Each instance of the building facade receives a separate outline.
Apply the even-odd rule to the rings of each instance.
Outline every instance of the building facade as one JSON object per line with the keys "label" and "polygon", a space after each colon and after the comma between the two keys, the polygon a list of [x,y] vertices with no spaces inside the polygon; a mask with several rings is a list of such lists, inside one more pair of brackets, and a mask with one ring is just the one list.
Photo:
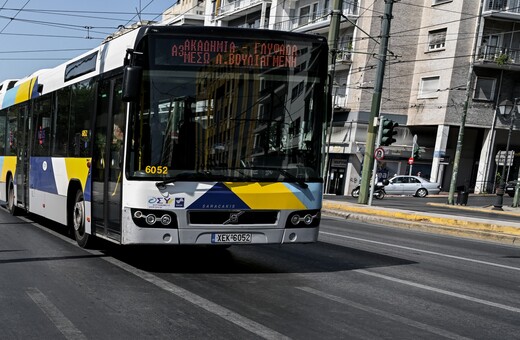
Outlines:
{"label": "building facade", "polygon": [[[387,58],[385,67],[380,114],[399,123],[397,141],[385,149],[385,158],[378,163],[378,176],[382,177],[419,172],[441,185],[444,190],[449,190],[458,138],[463,137],[457,184],[477,193],[494,191],[497,180],[502,173],[510,180],[518,178],[519,157],[496,160],[497,153],[510,149],[512,157],[520,148],[520,115],[514,110],[503,115],[496,110],[501,102],[520,100],[520,84],[518,75],[520,62],[520,0],[419,0],[412,2],[394,1]],[[343,0],[341,6],[341,21],[335,64],[330,67],[333,77],[333,112],[331,133],[328,139],[325,191],[332,194],[349,194],[354,187],[359,185],[377,67],[381,29],[381,19],[384,14],[385,1]],[[200,2],[186,0],[178,3],[164,13],[163,21],[168,24],[197,24],[295,31],[329,36],[332,1],[292,0],[220,0]],[[419,148],[419,158],[409,165],[415,140]],[[459,133],[463,116],[466,116],[463,133]]]}

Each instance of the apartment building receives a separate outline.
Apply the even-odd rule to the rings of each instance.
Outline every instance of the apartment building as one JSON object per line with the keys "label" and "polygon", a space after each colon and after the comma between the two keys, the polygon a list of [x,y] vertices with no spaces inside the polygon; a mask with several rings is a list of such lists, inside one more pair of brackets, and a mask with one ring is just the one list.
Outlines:
{"label": "apartment building", "polygon": [[[385,148],[385,157],[378,165],[379,177],[421,172],[448,190],[452,175],[454,158],[463,114],[466,118],[457,181],[457,186],[463,185],[478,192],[493,192],[497,173],[504,172],[508,179],[517,179],[520,160],[494,160],[499,151],[520,149],[519,135],[520,114],[515,115],[516,109],[502,114],[496,108],[505,100],[513,102],[520,97],[520,84],[517,80],[520,68],[520,0],[402,0],[394,2],[384,79],[380,114],[399,123],[397,142]],[[377,67],[382,18],[386,1],[362,0],[343,0],[341,8],[342,17],[335,64],[331,68],[334,77],[332,133],[329,140],[326,188],[327,193],[346,194],[359,184]],[[303,32],[328,36],[332,0],[234,0],[196,1],[184,0],[169,9],[163,20],[171,24],[197,24],[257,28]],[[420,156],[410,167],[409,161],[415,139],[419,146]]]}

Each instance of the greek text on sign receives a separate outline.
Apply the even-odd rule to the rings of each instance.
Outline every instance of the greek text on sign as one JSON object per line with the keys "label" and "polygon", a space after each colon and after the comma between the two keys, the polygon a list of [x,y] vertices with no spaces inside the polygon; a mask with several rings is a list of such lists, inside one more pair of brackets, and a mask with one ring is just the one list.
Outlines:
{"label": "greek text on sign", "polygon": [[[166,45],[160,45],[163,49],[168,48],[170,53],[171,58],[166,64],[183,65],[203,65],[220,66],[224,65],[237,67],[268,68],[278,67],[285,68],[295,68],[298,64],[297,59],[301,52],[299,46],[292,43],[260,41],[242,41],[238,39],[232,40],[226,40],[225,38],[220,40],[202,39],[187,39],[183,40],[179,39],[169,40]],[[161,65],[164,61],[159,62]]]}

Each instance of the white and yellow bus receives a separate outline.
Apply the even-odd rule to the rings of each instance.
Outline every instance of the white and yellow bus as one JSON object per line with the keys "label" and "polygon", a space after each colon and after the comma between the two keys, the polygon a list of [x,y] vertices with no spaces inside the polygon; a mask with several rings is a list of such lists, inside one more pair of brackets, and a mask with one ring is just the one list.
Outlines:
{"label": "white and yellow bus", "polygon": [[73,228],[78,245],[85,247],[97,237],[121,244],[202,244],[206,245],[306,243],[317,241],[322,201],[322,160],[327,101],[327,42],[322,37],[293,33],[234,28],[142,26],[110,37],[97,48],[52,69],[41,70],[24,79],[4,81],[0,86],[0,197],[11,213],[30,212]]}

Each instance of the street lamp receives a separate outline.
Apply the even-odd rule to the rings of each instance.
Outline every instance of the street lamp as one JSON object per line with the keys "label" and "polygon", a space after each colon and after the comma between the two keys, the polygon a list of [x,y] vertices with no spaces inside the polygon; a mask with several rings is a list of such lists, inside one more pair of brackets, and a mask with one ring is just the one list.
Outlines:
{"label": "street lamp", "polygon": [[504,179],[506,175],[506,168],[508,161],[510,142],[512,132],[514,125],[517,107],[518,98],[514,98],[514,103],[507,99],[501,102],[498,107],[499,113],[502,117],[510,116],[511,118],[506,146],[505,157],[502,169],[499,186],[496,191],[496,201],[494,205],[493,210],[503,210],[503,199],[504,191],[506,183],[505,183]]}

